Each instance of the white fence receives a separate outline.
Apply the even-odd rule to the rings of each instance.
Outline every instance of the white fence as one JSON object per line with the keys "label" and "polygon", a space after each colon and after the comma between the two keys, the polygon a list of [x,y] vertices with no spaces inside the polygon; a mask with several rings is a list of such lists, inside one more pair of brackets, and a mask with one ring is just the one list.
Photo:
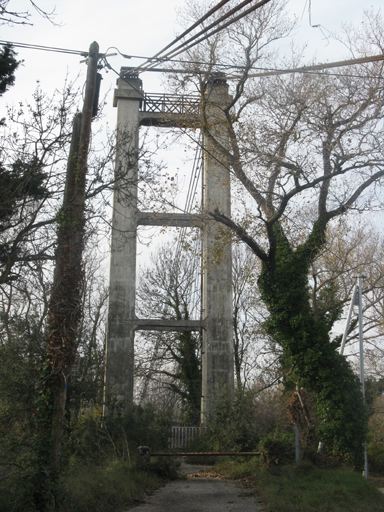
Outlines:
{"label": "white fence", "polygon": [[171,433],[171,437],[169,440],[169,449],[178,448],[188,448],[193,440],[197,439],[201,435],[205,433],[206,429],[205,427],[193,427],[177,426],[173,426]]}

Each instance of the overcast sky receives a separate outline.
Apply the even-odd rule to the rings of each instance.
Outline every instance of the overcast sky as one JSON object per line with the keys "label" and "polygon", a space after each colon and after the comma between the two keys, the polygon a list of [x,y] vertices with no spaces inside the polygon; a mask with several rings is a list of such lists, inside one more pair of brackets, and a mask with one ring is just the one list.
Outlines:
{"label": "overcast sky", "polygon": [[[100,52],[105,52],[110,47],[118,47],[122,53],[135,55],[152,56],[169,43],[181,30],[177,22],[177,9],[183,8],[184,0],[107,0],[60,0],[56,5],[56,14],[55,21],[62,26],[55,26],[35,13],[32,17],[33,26],[1,26],[1,39],[6,40],[87,51],[91,42],[95,40],[99,43]],[[323,34],[339,30],[343,22],[359,24],[362,18],[363,10],[372,7],[377,10],[382,5],[382,0],[288,0],[288,6],[291,17],[295,16],[301,21],[294,37],[299,42],[308,42],[308,58],[315,55],[319,62],[342,60],[345,56],[345,49],[340,45],[330,44]],[[5,104],[30,99],[38,80],[43,91],[51,92],[56,88],[61,88],[67,74],[71,80],[79,74],[78,85],[83,86],[86,67],[79,56],[19,49],[18,56],[25,61],[16,73],[16,84],[0,100],[0,118],[5,115]],[[117,78],[111,71],[107,75],[104,69],[101,96],[109,90],[105,112],[111,126],[115,125],[116,111],[112,106],[113,89]],[[145,92],[164,92],[161,75],[154,73],[144,73],[142,76]],[[192,165],[187,161],[182,162],[183,154],[172,154],[174,161],[169,165],[188,175],[187,167]],[[125,60],[120,56],[108,59],[117,71],[122,66],[133,66],[142,62],[137,60]],[[10,0],[9,8],[18,11],[31,9],[28,0]],[[56,3],[51,0],[35,0],[44,9],[50,12]],[[310,27],[308,11],[310,3],[312,25],[321,25],[322,29]],[[213,0],[212,5],[219,1]]]}
{"label": "overcast sky", "polygon": [[[117,46],[122,53],[136,55],[151,56],[172,40],[176,33],[180,33],[176,10],[183,7],[185,0],[82,0],[62,0],[57,3],[51,0],[37,0],[37,4],[49,12],[56,5],[55,21],[62,25],[58,28],[35,14],[32,17],[33,26],[1,26],[1,39],[87,51],[91,42],[95,40],[99,43],[100,51],[105,52],[110,46]],[[323,34],[340,28],[343,22],[359,23],[364,9],[372,6],[377,9],[383,0],[288,0],[288,6],[291,16],[297,15],[301,22],[295,34],[296,40],[309,42],[308,56],[315,53],[319,61],[331,61],[341,59],[346,54],[341,46],[329,45]],[[24,61],[23,66],[17,71],[16,84],[0,101],[0,112],[4,110],[4,103],[21,100],[29,96],[39,79],[43,90],[50,91],[55,87],[60,87],[67,73],[72,78],[85,71],[86,65],[80,63],[80,58],[72,55],[26,50],[18,50],[19,55]],[[146,92],[159,92],[163,90],[160,75],[153,73],[146,73],[142,75]],[[110,58],[111,64],[118,70],[122,66],[137,65],[140,61],[126,60],[119,56]],[[116,76],[111,72],[107,74],[103,72],[103,93],[114,87]],[[9,6],[14,10],[32,10],[27,0],[11,0]],[[311,3],[311,16],[313,25],[321,25],[323,29],[309,27],[308,4]],[[112,107],[112,91],[108,99],[111,115],[115,116]]]}

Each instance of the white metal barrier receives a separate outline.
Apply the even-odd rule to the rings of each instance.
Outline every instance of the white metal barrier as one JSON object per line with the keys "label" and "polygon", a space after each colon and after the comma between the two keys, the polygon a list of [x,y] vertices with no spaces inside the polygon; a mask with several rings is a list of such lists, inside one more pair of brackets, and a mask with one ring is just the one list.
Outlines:
{"label": "white metal barrier", "polygon": [[169,449],[178,448],[185,448],[189,447],[193,440],[198,438],[205,433],[206,429],[205,427],[193,427],[177,426],[172,427],[171,436],[169,442]]}

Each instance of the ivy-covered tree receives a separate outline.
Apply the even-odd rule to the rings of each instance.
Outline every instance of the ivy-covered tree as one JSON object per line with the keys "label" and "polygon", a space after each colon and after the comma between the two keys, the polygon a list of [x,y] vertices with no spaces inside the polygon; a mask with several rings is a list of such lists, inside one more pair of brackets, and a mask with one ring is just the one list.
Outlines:
{"label": "ivy-covered tree", "polygon": [[[257,286],[270,314],[264,328],[283,348],[282,362],[287,386],[305,387],[313,391],[318,413],[323,419],[318,434],[329,452],[352,459],[356,467],[361,467],[363,447],[367,428],[367,415],[359,381],[347,361],[337,353],[337,343],[332,340],[329,330],[337,316],[315,313],[310,303],[310,267],[327,240],[327,228],[335,219],[382,206],[379,190],[384,176],[383,134],[384,102],[382,83],[383,63],[355,66],[352,71],[342,70],[332,74],[293,73],[259,78],[254,67],[269,66],[273,42],[284,33],[284,6],[274,1],[189,52],[188,62],[210,62],[196,74],[189,66],[190,76],[179,81],[172,75],[173,83],[190,91],[193,83],[201,92],[202,130],[217,154],[221,154],[232,174],[235,193],[239,192],[232,217],[227,217],[218,209],[209,213],[213,219],[226,226],[252,250],[262,264]],[[382,23],[380,17],[369,14],[365,18],[366,38],[360,31],[347,34],[345,42],[354,57],[381,54],[384,44]],[[222,85],[224,76],[216,62],[236,69],[229,84],[231,98],[218,114],[219,121],[225,118],[223,130],[227,131],[229,144],[223,144],[223,131],[219,140],[215,135],[216,125],[206,84],[217,71]],[[300,67],[302,52],[273,67]],[[192,18],[199,11],[195,3]],[[304,219],[302,212],[311,212]]]}

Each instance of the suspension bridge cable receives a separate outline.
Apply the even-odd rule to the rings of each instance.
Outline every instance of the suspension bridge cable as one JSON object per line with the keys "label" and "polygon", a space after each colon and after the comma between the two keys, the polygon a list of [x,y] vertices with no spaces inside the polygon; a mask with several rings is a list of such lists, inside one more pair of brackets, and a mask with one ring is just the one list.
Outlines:
{"label": "suspension bridge cable", "polygon": [[353,65],[376,62],[384,61],[384,54],[372,56],[334,62],[328,63],[309,66],[305,66],[297,68],[283,70],[279,70],[269,71],[255,74],[251,74],[248,76],[252,78],[257,77],[272,76],[277,75],[293,73],[297,73],[299,72],[304,73],[313,71]]}
{"label": "suspension bridge cable", "polygon": [[[237,21],[238,21],[247,15],[253,12],[267,3],[268,3],[272,0],[262,0],[239,15],[233,18],[208,34],[197,40],[193,42],[188,46],[184,47],[176,52],[176,49],[168,54],[166,55],[172,58],[190,49],[219,32],[231,25]],[[215,22],[215,27],[217,24]]]}
{"label": "suspension bridge cable", "polygon": [[[271,68],[249,67],[248,70],[256,69],[261,71],[258,73],[252,73],[248,74],[248,78],[256,78],[298,73],[325,76],[345,77],[356,78],[372,78],[383,79],[384,77],[380,76],[372,76],[336,73],[323,73],[320,71],[338,67],[342,67],[384,61],[384,54],[379,55],[361,58],[309,66],[305,66],[298,68],[287,69]],[[197,71],[193,71],[185,69],[159,68],[151,68],[144,71],[183,74],[205,74],[206,70]],[[241,75],[226,75],[226,80],[238,80],[242,78]],[[208,66],[210,63],[203,63]]]}
{"label": "suspension bridge cable", "polygon": [[221,0],[218,4],[211,9],[190,27],[177,37],[170,43],[151,58],[148,58],[144,65],[152,60],[156,58],[167,50],[188,34],[195,28],[202,23],[211,16],[218,10],[223,6],[231,0]]}
{"label": "suspension bridge cable", "polygon": [[[193,203],[194,198],[201,173],[202,167],[202,152],[201,148],[196,146],[193,168],[191,175],[187,197],[185,207],[185,211],[188,213],[192,211]],[[197,267],[197,262],[196,253],[201,255],[201,247],[196,248],[196,244],[202,242],[198,239],[196,239],[193,253],[195,257],[192,258],[191,270],[194,277],[191,289],[191,296],[194,297],[198,295],[199,283],[199,275],[196,271]],[[177,269],[180,263],[182,245],[186,235],[187,230],[186,226],[179,231],[174,260],[175,271]]]}
{"label": "suspension bridge cable", "polygon": [[[184,209],[185,213],[190,213],[192,210],[193,201],[195,194],[197,185],[198,177],[200,176],[201,164],[201,150],[199,146],[196,146],[195,154],[194,159],[188,190]],[[183,241],[185,237],[187,227],[186,229],[185,227],[180,229],[176,250],[176,254],[177,256],[180,252]],[[201,136],[199,138],[201,141]]]}
{"label": "suspension bridge cable", "polygon": [[[212,28],[213,28],[226,19],[240,10],[248,4],[254,0],[244,0],[240,4],[233,8],[228,12],[203,29],[201,30],[186,41],[185,41],[162,57],[157,60],[162,60],[166,58],[178,50],[182,48]],[[146,66],[142,65],[136,69],[146,69],[149,67],[154,65],[154,63],[150,63]],[[164,52],[159,52],[155,57],[159,55]],[[173,46],[172,44],[167,47]],[[265,1],[271,1],[267,0]]]}

